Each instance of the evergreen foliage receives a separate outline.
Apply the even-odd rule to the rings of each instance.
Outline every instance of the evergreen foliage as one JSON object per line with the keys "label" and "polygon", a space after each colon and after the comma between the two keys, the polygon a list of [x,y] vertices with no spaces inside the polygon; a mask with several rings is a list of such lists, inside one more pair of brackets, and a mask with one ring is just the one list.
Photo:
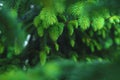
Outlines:
{"label": "evergreen foliage", "polygon": [[[103,1],[99,0],[77,0],[67,4],[68,0],[56,0],[58,1],[50,0],[45,0],[47,1],[41,0],[33,0],[35,1],[29,0],[31,1],[25,0],[12,0],[10,1],[6,0],[2,3],[10,9],[11,13],[10,15],[11,17],[15,15],[18,19],[22,20],[23,25],[25,30],[27,30],[26,34],[30,34],[29,33],[33,36],[38,35],[34,38],[38,38],[42,41],[39,41],[40,43],[38,51],[39,51],[38,54],[41,50],[45,52],[46,52],[44,48],[46,46],[50,47],[49,53],[52,54],[60,52],[66,56],[66,55],[70,54],[71,50],[76,52],[79,55],[84,54],[81,52],[86,51],[86,53],[94,53],[98,51],[106,50],[110,48],[114,45],[119,46],[119,21],[120,23],[119,11],[115,8],[119,8],[119,5],[117,5],[119,1],[115,0],[116,1],[111,0],[109,4],[107,4],[108,0]],[[17,34],[13,32],[18,32],[17,30],[9,32],[14,34],[10,34],[12,35]],[[82,47],[83,45],[81,45],[84,44],[85,48],[86,48],[90,51],[87,51]],[[29,30],[34,30],[38,33],[33,34],[33,32]],[[2,46],[1,48],[1,52],[2,54],[4,48]],[[8,22],[1,22],[5,24],[6,24]],[[20,52],[15,49],[16,51],[14,52]],[[12,36],[11,39],[15,39]],[[66,48],[66,47],[70,48],[70,50]],[[16,23],[14,22],[9,22],[12,23]],[[9,36],[8,34],[8,38],[10,39]],[[36,12],[32,11],[36,10]],[[3,45],[5,44],[1,44],[1,46]],[[60,41],[65,40],[62,42]],[[8,40],[11,41],[13,40]]]}
{"label": "evergreen foliage", "polygon": [[[87,56],[91,57],[91,55],[94,56],[102,57],[103,58],[107,56],[112,55],[114,54],[114,58],[115,57],[120,49],[120,7],[119,5],[120,1],[118,0],[4,0],[0,1],[0,63],[6,62],[3,64],[0,64],[3,66],[8,64],[6,63],[14,64],[20,67],[26,67],[23,65],[27,65],[29,67],[36,66],[34,65],[40,64],[43,66],[48,62],[53,59],[60,58],[65,58],[73,60],[74,62],[78,62],[82,59],[86,59]],[[51,73],[45,73],[45,76],[49,76],[51,80],[55,80],[57,79],[51,79],[55,76],[49,74],[55,74],[58,78],[58,73],[52,73],[51,71],[47,71]],[[80,80],[72,76],[69,78],[71,79],[67,78],[64,80]],[[27,63],[24,61],[28,60],[28,62]],[[55,68],[55,70],[60,70],[56,68]],[[73,73],[77,71],[74,71],[70,73]],[[23,72],[17,72],[21,74]],[[77,68],[78,70],[78,67],[74,67]],[[54,68],[54,66],[51,67]],[[13,74],[12,72],[11,75]],[[105,79],[100,79],[103,80]]]}

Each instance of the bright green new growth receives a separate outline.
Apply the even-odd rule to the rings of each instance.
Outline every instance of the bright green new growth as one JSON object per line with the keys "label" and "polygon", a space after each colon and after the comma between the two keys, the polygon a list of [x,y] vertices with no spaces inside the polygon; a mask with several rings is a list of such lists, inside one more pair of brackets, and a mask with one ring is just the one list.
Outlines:
{"label": "bright green new growth", "polygon": [[[120,2],[117,0],[109,0],[111,1],[106,0],[102,1],[103,0],[29,0],[31,1],[25,0],[10,0],[12,1],[5,0],[6,5],[9,5],[7,6],[11,11],[10,16],[14,16],[14,15],[22,22],[26,33],[31,35],[32,36],[30,37],[35,39],[31,39],[27,47],[31,49],[31,48],[36,51],[31,52],[33,56],[34,52],[39,54],[39,56],[41,64],[45,64],[48,54],[51,55],[59,53],[61,53],[61,55],[66,57],[67,56],[75,58],[75,56],[73,56],[69,53],[74,52],[80,55],[90,53],[95,53],[104,50],[104,51],[109,49],[115,46],[119,46],[120,44],[120,16],[118,8],[119,8],[119,5],[116,5]],[[15,40],[14,49],[15,55],[22,55],[19,53],[23,50],[21,49],[20,49],[19,45],[23,39],[19,38],[20,39]],[[2,54],[5,50],[4,46],[3,48],[5,38],[2,37],[0,43],[0,54]],[[7,49],[11,51],[10,54],[12,53],[13,53],[11,48]],[[34,44],[38,44],[33,46],[29,45],[30,44]],[[8,53],[8,56],[12,56],[10,55]],[[15,31],[16,27],[15,29],[12,31]],[[18,3],[16,4],[13,3]],[[25,50],[26,52],[26,47]]]}
{"label": "bright green new growth", "polygon": [[4,0],[0,2],[0,74],[0,80],[119,80],[120,66],[120,35],[120,0]]}
{"label": "bright green new growth", "polygon": [[85,15],[83,16],[81,16],[78,20],[80,26],[82,30],[87,30],[90,26],[91,23],[89,17]]}
{"label": "bright green new growth", "polygon": [[96,31],[102,29],[104,26],[105,22],[104,18],[100,17],[97,17],[93,18],[92,26],[95,32]]}

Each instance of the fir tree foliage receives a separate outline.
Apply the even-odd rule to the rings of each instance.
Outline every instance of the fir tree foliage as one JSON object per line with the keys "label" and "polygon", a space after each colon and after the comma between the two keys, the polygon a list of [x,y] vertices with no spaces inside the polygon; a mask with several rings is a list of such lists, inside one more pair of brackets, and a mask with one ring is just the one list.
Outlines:
{"label": "fir tree foliage", "polygon": [[[79,55],[84,54],[84,50],[87,53],[96,53],[96,51],[99,51],[106,50],[114,46],[119,46],[120,44],[120,35],[119,37],[120,29],[120,13],[119,8],[120,6],[118,5],[119,1],[117,0],[66,0],[10,0],[5,0],[3,1],[5,5],[9,5],[6,7],[12,12],[8,15],[12,16],[16,15],[16,18],[20,19],[24,23],[24,27],[27,34],[31,34],[31,35],[33,39],[29,39],[34,43],[34,39],[35,39],[37,45],[38,44],[37,48],[40,48],[36,50],[34,46],[34,48],[39,55],[40,57],[41,64],[44,64],[46,61],[48,53],[51,54],[60,53],[65,56],[70,55],[72,58],[71,51],[76,53]],[[4,52],[4,48],[3,45],[5,44],[4,42],[4,38],[0,45],[1,46],[0,53]],[[16,40],[14,46],[18,46],[22,42],[18,42],[23,38],[20,38],[20,40]],[[18,47],[15,48],[15,54],[19,53]],[[14,31],[11,31],[11,34],[15,35],[16,28],[14,28]],[[10,23],[14,23],[14,21],[10,20],[12,21],[7,21]],[[14,37],[10,37],[8,36],[9,39],[14,39]],[[29,44],[32,44],[32,42],[29,42]],[[47,45],[50,48],[46,48]],[[16,31],[16,33],[19,32],[21,31]],[[29,7],[32,5],[32,8]],[[24,13],[27,12],[28,10],[28,13]],[[3,26],[5,25],[0,24]],[[2,20],[2,15],[1,18]],[[7,35],[9,34],[4,34]]]}
{"label": "fir tree foliage", "polygon": [[119,74],[120,72],[119,65],[120,37],[120,0],[0,0],[0,74],[0,79],[3,80],[119,80]]}

